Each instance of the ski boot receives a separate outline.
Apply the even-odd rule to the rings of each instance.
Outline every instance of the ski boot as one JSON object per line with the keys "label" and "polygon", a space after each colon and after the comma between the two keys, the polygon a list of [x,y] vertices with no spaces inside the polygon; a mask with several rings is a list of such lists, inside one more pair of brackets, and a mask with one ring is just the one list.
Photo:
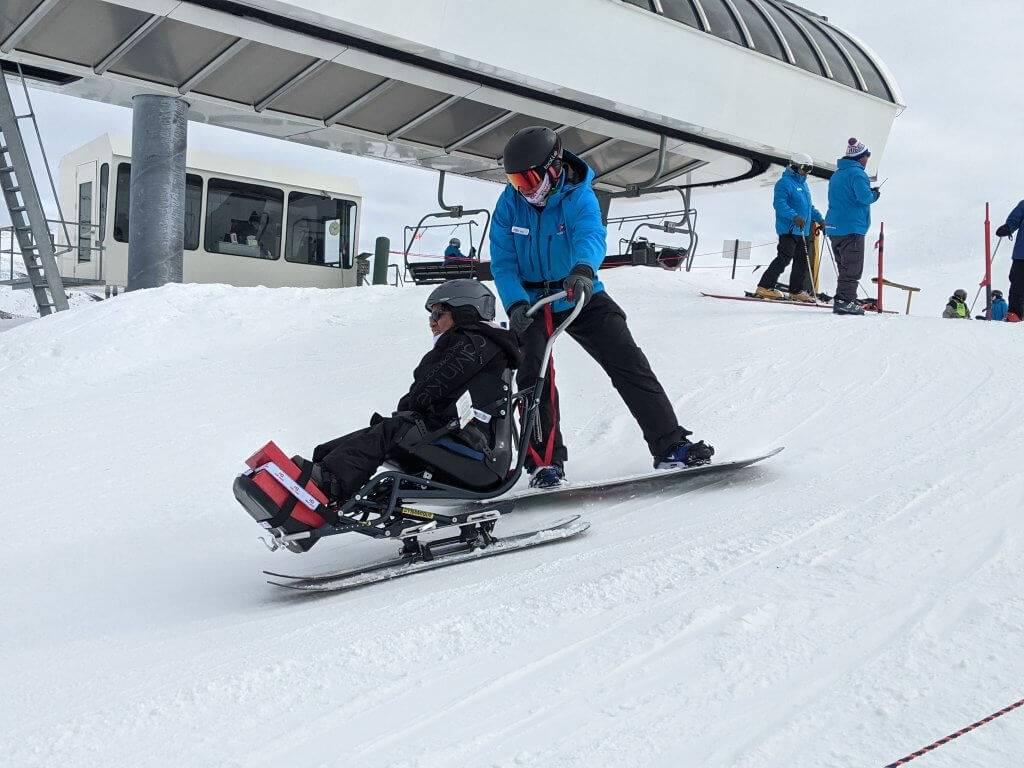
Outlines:
{"label": "ski boot", "polygon": [[685,439],[681,442],[676,444],[663,456],[654,460],[654,469],[659,470],[671,470],[704,465],[710,463],[715,451],[713,447],[701,441],[693,443]]}
{"label": "ski boot", "polygon": [[789,297],[791,301],[803,303],[815,303],[814,297],[809,293],[805,291],[799,291],[801,292],[791,293]]}
{"label": "ski boot", "polygon": [[753,294],[758,298],[769,300],[780,300],[784,299],[784,294],[780,291],[776,289],[763,287],[759,285]]}
{"label": "ski boot", "polygon": [[865,313],[864,309],[855,301],[849,301],[845,302],[840,300],[835,300],[833,308],[833,313],[839,315],[864,315]]}
{"label": "ski boot", "polygon": [[528,485],[532,488],[546,489],[560,486],[564,481],[564,470],[561,464],[556,464],[535,468],[531,473],[531,478]]}

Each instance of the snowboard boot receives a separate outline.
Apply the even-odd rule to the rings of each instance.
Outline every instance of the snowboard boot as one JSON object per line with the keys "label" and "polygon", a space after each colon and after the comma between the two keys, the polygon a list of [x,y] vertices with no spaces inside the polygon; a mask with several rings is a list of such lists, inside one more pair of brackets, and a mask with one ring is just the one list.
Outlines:
{"label": "snowboard boot", "polygon": [[758,298],[769,300],[780,300],[784,299],[784,294],[780,291],[776,289],[763,287],[759,285],[753,294]]}
{"label": "snowboard boot", "polygon": [[531,472],[531,478],[529,482],[529,487],[544,489],[556,487],[560,485],[564,482],[564,470],[561,464],[556,464],[547,466],[538,467]]}
{"label": "snowboard boot", "polygon": [[849,301],[845,302],[837,299],[834,303],[833,308],[833,313],[839,315],[864,315],[865,313],[864,309],[854,301]]}
{"label": "snowboard boot", "polygon": [[654,459],[654,469],[659,470],[671,470],[704,465],[710,463],[715,451],[713,447],[701,441],[693,443],[688,440],[675,444],[664,456]]}
{"label": "snowboard boot", "polygon": [[815,300],[813,296],[805,291],[801,291],[796,293],[791,293],[789,298],[792,301],[803,303],[815,303]]}

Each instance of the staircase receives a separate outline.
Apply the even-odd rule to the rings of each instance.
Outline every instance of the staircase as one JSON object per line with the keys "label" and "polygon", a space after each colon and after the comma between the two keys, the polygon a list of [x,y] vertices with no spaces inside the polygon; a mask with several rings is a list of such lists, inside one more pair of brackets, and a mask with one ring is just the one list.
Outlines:
{"label": "staircase", "polygon": [[53,243],[36,185],[13,103],[4,75],[0,71],[0,189],[10,215],[12,225],[25,265],[29,281],[41,316],[68,309],[68,303],[56,261]]}

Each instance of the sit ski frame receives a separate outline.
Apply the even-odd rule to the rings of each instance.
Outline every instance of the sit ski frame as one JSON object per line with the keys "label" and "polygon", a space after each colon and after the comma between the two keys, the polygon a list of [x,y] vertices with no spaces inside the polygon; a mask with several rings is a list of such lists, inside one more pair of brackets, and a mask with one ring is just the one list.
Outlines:
{"label": "sit ski frame", "polygon": [[[489,491],[474,491],[399,470],[389,470],[376,474],[350,499],[334,511],[338,519],[313,530],[286,535],[280,528],[268,528],[270,538],[260,538],[272,552],[283,547],[296,552],[303,551],[297,542],[356,531],[376,539],[401,540],[403,555],[416,553],[420,559],[431,560],[437,548],[459,551],[488,546],[496,541],[492,534],[496,520],[511,507],[498,500],[492,508],[479,511],[454,510],[449,514],[427,511],[405,506],[404,499],[486,501],[504,495],[516,485],[523,472],[531,432],[539,427],[539,405],[555,341],[581,313],[585,300],[578,301],[569,316],[554,329],[546,344],[537,380],[531,390],[515,392],[510,398],[510,406],[522,403],[522,427],[517,430],[513,416],[512,433],[518,452],[515,466],[502,484]],[[454,527],[461,529],[457,536],[423,543],[418,538],[435,530]],[[566,297],[564,290],[537,301],[526,313],[530,317],[545,306]]]}

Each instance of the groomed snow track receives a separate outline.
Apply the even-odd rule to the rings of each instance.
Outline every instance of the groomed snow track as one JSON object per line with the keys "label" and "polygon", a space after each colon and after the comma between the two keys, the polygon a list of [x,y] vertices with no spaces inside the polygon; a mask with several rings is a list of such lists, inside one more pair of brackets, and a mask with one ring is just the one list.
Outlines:
{"label": "groomed snow track", "polygon": [[[262,568],[309,570],[391,554],[387,545],[345,537],[323,542],[307,556],[270,555],[255,541],[259,531],[231,496],[230,482],[245,456],[269,437],[298,453],[393,406],[428,339],[420,289],[273,290],[180,285],[126,296],[23,325],[0,335],[4,448],[0,468],[6,531],[0,591],[4,706],[0,707],[0,753],[10,766],[514,766],[701,766],[707,768],[880,766],[1020,698],[1024,667],[1022,480],[1016,448],[1024,434],[1014,373],[1024,362],[1019,327],[900,317],[841,318],[789,308],[703,300],[697,291],[727,287],[702,278],[644,270],[616,270],[607,279],[686,425],[728,457],[785,444],[777,459],[688,492],[531,511],[502,522],[509,532],[582,510],[593,527],[580,539],[322,599],[282,594],[259,578]],[[648,468],[639,432],[594,364],[569,340],[556,351],[572,478],[584,479]],[[921,766],[1010,766],[1024,749],[1021,713],[1016,711],[920,759]]]}

